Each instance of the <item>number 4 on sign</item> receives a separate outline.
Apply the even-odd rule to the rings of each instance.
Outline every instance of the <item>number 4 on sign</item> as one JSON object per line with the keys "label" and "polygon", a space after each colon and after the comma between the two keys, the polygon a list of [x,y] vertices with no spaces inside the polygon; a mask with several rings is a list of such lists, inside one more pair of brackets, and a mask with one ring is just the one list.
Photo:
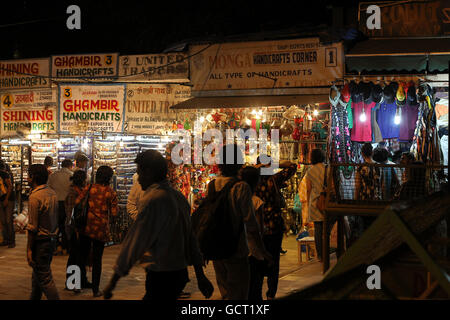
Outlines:
{"label": "number 4 on sign", "polygon": [[3,96],[2,103],[3,107],[4,107],[8,108],[12,106],[13,102],[13,100],[12,95],[8,94],[7,94]]}

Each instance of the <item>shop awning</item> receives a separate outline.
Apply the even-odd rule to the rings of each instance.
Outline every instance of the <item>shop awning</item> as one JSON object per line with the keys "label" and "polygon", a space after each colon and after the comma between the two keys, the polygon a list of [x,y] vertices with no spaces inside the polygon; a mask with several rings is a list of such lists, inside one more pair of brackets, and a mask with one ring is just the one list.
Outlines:
{"label": "shop awning", "polygon": [[300,105],[320,103],[324,103],[328,102],[328,95],[319,95],[272,95],[250,96],[237,96],[215,97],[196,97],[177,104],[171,107],[173,109],[195,109],[218,108],[234,108],[283,106]]}
{"label": "shop awning", "polygon": [[432,39],[416,38],[400,39],[370,39],[358,43],[346,54],[345,59],[347,72],[380,71],[397,71],[420,72],[426,71],[431,72],[440,72],[448,70],[448,63],[450,60],[450,38],[434,38]]}

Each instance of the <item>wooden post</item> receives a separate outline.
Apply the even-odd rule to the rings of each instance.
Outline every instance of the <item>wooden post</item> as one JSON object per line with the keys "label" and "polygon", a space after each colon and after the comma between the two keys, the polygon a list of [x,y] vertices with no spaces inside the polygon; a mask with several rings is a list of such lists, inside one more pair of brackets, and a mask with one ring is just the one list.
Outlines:
{"label": "wooden post", "polygon": [[337,252],[337,258],[341,257],[343,255],[344,251],[344,217],[342,216],[338,216],[337,223],[337,247],[338,245]]}
{"label": "wooden post", "polygon": [[323,270],[323,274],[327,273],[326,272],[329,268],[330,263],[329,250],[329,240],[328,228],[327,226],[329,218],[327,213],[326,212],[322,215],[324,216],[322,231],[322,252]]}

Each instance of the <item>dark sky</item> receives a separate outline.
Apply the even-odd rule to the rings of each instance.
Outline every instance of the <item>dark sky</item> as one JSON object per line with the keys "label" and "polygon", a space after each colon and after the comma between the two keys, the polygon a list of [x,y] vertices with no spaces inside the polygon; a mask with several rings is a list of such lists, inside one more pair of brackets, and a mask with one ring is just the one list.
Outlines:
{"label": "dark sky", "polygon": [[[160,52],[172,44],[186,39],[213,36],[217,39],[230,35],[278,30],[312,24],[331,24],[331,12],[329,4],[342,4],[344,1],[317,0],[309,1],[282,1],[214,0],[198,2],[187,0],[180,2],[163,0],[141,1],[128,0],[123,1],[25,1],[17,0],[10,3],[7,11],[3,10],[0,25],[0,38],[2,42],[0,49],[0,59],[12,59],[15,53],[18,58],[43,57],[53,54],[116,52],[123,54],[144,53],[155,53]],[[81,9],[81,30],[68,30],[66,26],[67,17],[66,9],[69,4],[78,4]],[[345,1],[347,7],[355,4],[359,1]]]}

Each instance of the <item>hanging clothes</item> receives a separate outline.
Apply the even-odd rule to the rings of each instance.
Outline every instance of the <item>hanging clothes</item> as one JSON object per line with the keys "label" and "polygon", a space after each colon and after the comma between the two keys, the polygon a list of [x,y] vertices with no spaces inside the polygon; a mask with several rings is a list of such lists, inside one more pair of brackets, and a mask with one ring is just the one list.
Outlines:
{"label": "hanging clothes", "polygon": [[332,162],[339,163],[347,163],[351,159],[352,155],[351,143],[349,125],[349,121],[347,112],[346,107],[341,104],[337,104],[336,106],[332,106],[331,113],[331,136],[332,140],[331,149],[331,157]]}
{"label": "hanging clothes", "polygon": [[377,113],[377,122],[379,126],[383,139],[390,139],[399,137],[399,125],[394,122],[395,117],[397,108],[396,102],[390,103],[382,102]]}
{"label": "hanging clothes", "polygon": [[346,109],[348,121],[348,128],[351,129],[353,128],[353,118],[352,103],[352,99],[350,98],[346,106]]}
{"label": "hanging clothes", "polygon": [[[358,142],[372,142],[372,133],[371,114],[371,110],[375,105],[374,101],[370,103],[360,102],[352,103],[353,113],[354,120],[353,127],[351,134],[351,140]],[[365,114],[365,120],[360,118],[363,113]]]}
{"label": "hanging clothes", "polygon": [[399,141],[410,141],[413,139],[418,117],[418,113],[419,104],[410,105],[412,104],[407,104],[402,107],[402,114],[399,131]]}
{"label": "hanging clothes", "polygon": [[378,143],[383,141],[383,139],[380,128],[377,121],[377,115],[376,117],[377,112],[380,108],[380,103],[376,103],[375,107],[371,109],[371,115],[372,135],[372,142]]}

